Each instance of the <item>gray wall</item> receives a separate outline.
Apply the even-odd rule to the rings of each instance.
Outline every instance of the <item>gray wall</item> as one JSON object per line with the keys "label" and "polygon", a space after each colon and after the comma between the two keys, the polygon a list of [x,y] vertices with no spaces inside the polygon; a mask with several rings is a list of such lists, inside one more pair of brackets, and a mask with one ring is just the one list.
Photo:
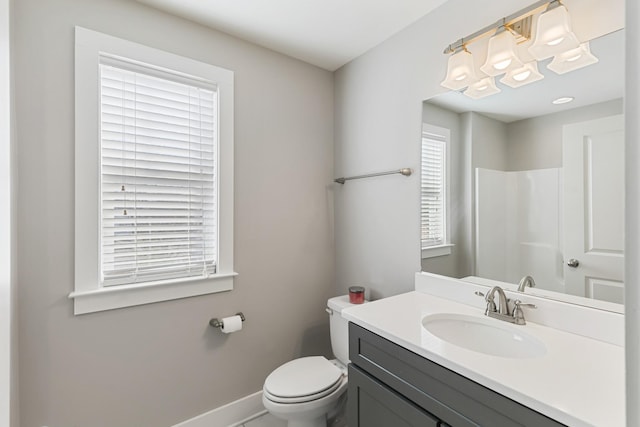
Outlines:
{"label": "gray wall", "polygon": [[421,259],[421,270],[453,277],[461,277],[469,275],[471,271],[469,261],[471,254],[471,240],[469,239],[468,224],[469,201],[467,196],[470,190],[470,169],[467,163],[469,148],[466,134],[468,127],[463,117],[456,113],[425,102],[422,111],[422,122],[445,128],[450,130],[449,159],[449,190],[448,195],[450,243],[454,244],[449,255]]}
{"label": "gray wall", "polygon": [[15,316],[15,242],[15,172],[13,168],[15,160],[15,152],[11,134],[11,96],[9,6],[9,0],[0,0],[0,424],[8,426],[12,423],[11,419],[17,406],[16,387],[17,338]]}
{"label": "gray wall", "polygon": [[[337,176],[379,171],[403,167],[418,168],[423,101],[445,91],[439,84],[446,72],[446,57],[441,53],[445,47],[461,36],[495,22],[496,16],[505,16],[530,4],[528,0],[482,0],[470,8],[468,0],[449,0],[439,8],[337,71],[335,77],[336,92],[335,133],[335,167]],[[335,205],[336,231],[336,269],[338,292],[343,291],[351,284],[359,283],[369,287],[373,296],[386,296],[412,290],[414,285],[414,273],[421,270],[419,232],[419,177],[415,174],[408,178],[393,176],[361,181],[356,185],[345,184],[343,188],[336,190]]]}
{"label": "gray wall", "polygon": [[[328,323],[324,309],[327,298],[334,294],[332,203],[326,188],[333,175],[333,76],[329,72],[127,0],[13,0],[12,11],[18,158],[18,242],[20,398],[21,426],[157,427],[171,425],[260,390],[267,374],[281,363],[304,354],[329,354]],[[73,25],[78,25],[220,66],[235,71],[235,255],[237,276],[234,291],[74,317],[68,294],[73,290],[74,228],[74,182]],[[230,315],[241,310],[247,318],[243,331],[227,336],[207,326],[211,317]]]}
{"label": "gray wall", "polygon": [[[422,101],[445,91],[439,84],[446,72],[446,59],[441,52],[445,47],[462,36],[496,22],[496,17],[505,16],[529,5],[531,1],[483,0],[474,2],[474,7],[469,7],[469,0],[449,0],[440,7],[336,72],[335,158],[338,175],[415,165],[418,152]],[[371,180],[336,195],[336,269],[338,289],[343,290],[352,283],[368,284],[373,295],[388,296],[413,289],[413,273],[421,268],[419,252],[419,201],[417,195],[420,187],[416,177],[405,180]],[[583,29],[599,31],[599,26],[584,25]],[[618,0],[614,9],[621,7]]]}
{"label": "gray wall", "polygon": [[640,425],[640,391],[640,286],[637,285],[640,281],[640,222],[636,220],[640,215],[640,200],[638,196],[640,188],[640,143],[640,122],[637,118],[640,114],[640,85],[637,77],[640,73],[640,32],[638,24],[640,23],[640,4],[635,0],[626,0],[626,26],[627,36],[625,50],[626,54],[625,103],[625,177],[626,183],[625,216],[627,220],[625,224],[625,282],[634,284],[637,286],[625,286],[625,335],[626,391],[627,425],[632,426]]}
{"label": "gray wall", "polygon": [[[506,170],[507,166],[507,150],[509,145],[508,140],[507,128],[505,124],[501,122],[487,117],[481,114],[471,112],[472,122],[471,121],[472,142],[472,169],[474,172],[476,168],[483,168],[499,170]],[[475,171],[472,175],[475,176]]]}
{"label": "gray wall", "polygon": [[[438,9],[338,71],[336,75],[336,117],[335,151],[337,172],[368,168],[395,167],[389,163],[412,164],[412,155],[416,155],[419,138],[422,101],[444,91],[438,85],[445,73],[445,62],[442,57],[442,49],[460,36],[495,22],[496,17],[505,16],[528,5],[530,1],[489,0],[475,1],[469,8],[469,0],[450,0]],[[336,196],[336,231],[357,229],[357,233],[336,234],[336,277],[338,289],[343,290],[353,281],[371,282],[372,294],[392,295],[413,289],[413,272],[420,268],[418,224],[418,182],[409,181],[404,188],[387,184],[383,186],[397,191],[392,197],[393,204],[381,205],[368,198],[374,191],[352,191],[351,198]],[[640,29],[640,6],[636,0],[626,0],[626,143],[626,216],[629,220],[626,225],[625,255],[630,262],[625,262],[625,278],[628,283],[640,283],[640,228],[636,219],[640,214],[638,192],[640,152],[637,142],[640,135],[639,107],[640,89],[637,77],[640,72]],[[640,286],[626,286],[625,290],[627,391],[627,421],[629,425],[640,425],[640,363]],[[371,217],[389,220],[384,225],[395,232],[395,237],[389,240],[360,238],[377,233],[374,221],[366,221],[361,225],[363,211]],[[387,281],[375,280],[375,275],[383,276]],[[381,193],[380,198],[387,198],[387,193]],[[367,249],[374,242],[375,250]]]}
{"label": "gray wall", "polygon": [[609,101],[584,107],[576,108],[555,113],[509,123],[506,128],[507,138],[509,142],[507,146],[507,170],[513,171],[562,167],[562,141],[563,125],[581,122],[623,113],[623,99]]}

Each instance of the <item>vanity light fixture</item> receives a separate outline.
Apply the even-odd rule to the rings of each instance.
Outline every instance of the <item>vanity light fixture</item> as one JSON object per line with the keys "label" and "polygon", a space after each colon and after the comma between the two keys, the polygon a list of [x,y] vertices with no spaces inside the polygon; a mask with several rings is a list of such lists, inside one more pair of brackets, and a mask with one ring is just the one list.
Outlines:
{"label": "vanity light fixture", "polygon": [[[440,85],[452,90],[461,90],[467,87],[463,94],[476,99],[500,92],[500,88],[496,87],[493,77],[504,74],[500,80],[502,84],[515,88],[540,80],[545,77],[538,71],[537,61],[555,57],[547,67],[558,74],[564,74],[599,61],[590,51],[588,41],[581,44],[572,30],[568,9],[558,0],[540,0],[528,7],[501,19],[497,22],[451,44],[444,50],[444,54],[452,54],[449,58],[446,78]],[[473,54],[467,49],[473,42],[489,37],[487,58],[477,73],[473,61]],[[536,60],[525,63],[518,53],[518,45],[531,40],[532,26],[535,27],[535,36],[528,51]],[[524,46],[520,46],[520,53],[528,49]]]}
{"label": "vanity light fixture", "polygon": [[464,88],[477,81],[472,54],[462,45],[454,54],[449,57],[446,79],[441,84],[442,86],[452,90],[459,90]]}
{"label": "vanity light fixture", "polygon": [[505,76],[499,81],[513,88],[515,88],[538,81],[545,77],[538,71],[537,62],[533,61],[523,65],[522,67],[512,69],[504,75]]}
{"label": "vanity light fixture", "polygon": [[561,97],[552,101],[552,104],[557,105],[565,104],[571,102],[576,98],[572,97]]}
{"label": "vanity light fixture", "polygon": [[559,54],[578,47],[580,43],[571,28],[570,17],[566,7],[562,5],[559,0],[555,0],[550,3],[548,9],[538,17],[536,33],[533,44],[529,48],[529,52],[536,60],[542,60]]}
{"label": "vanity light fixture", "polygon": [[564,74],[598,62],[598,58],[593,55],[590,50],[589,42],[587,42],[582,44],[577,48],[556,55],[547,67],[549,69],[559,74]]}
{"label": "vanity light fixture", "polygon": [[486,77],[481,79],[475,83],[471,84],[463,93],[465,95],[471,98],[476,99],[480,99],[502,91],[496,86],[494,77]]}
{"label": "vanity light fixture", "polygon": [[516,41],[515,37],[507,27],[503,26],[497,30],[495,35],[489,39],[487,58],[485,64],[479,68],[481,71],[490,76],[495,76],[506,73],[510,69],[523,67],[523,63],[518,57],[516,53]]}

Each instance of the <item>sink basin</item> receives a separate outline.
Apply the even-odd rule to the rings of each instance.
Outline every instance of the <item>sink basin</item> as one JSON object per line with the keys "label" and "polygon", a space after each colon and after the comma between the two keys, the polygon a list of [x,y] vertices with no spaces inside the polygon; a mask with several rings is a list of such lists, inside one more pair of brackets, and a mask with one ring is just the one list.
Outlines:
{"label": "sink basin", "polygon": [[422,320],[424,330],[436,337],[451,344],[484,354],[509,358],[534,358],[543,356],[546,352],[546,348],[543,342],[531,335],[521,330],[522,326],[516,326],[499,320],[483,317],[449,313],[426,315]]}

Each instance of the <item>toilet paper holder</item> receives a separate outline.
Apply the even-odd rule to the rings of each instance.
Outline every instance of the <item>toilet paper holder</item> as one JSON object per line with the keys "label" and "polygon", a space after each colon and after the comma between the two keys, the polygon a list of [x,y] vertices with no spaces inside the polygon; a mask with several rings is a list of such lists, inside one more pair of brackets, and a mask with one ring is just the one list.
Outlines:
{"label": "toilet paper holder", "polygon": [[[222,321],[217,318],[213,318],[209,321],[209,325],[215,328],[222,328],[223,326],[223,321]],[[245,321],[245,317],[243,313],[241,312],[236,313],[236,315],[240,317],[243,323]]]}

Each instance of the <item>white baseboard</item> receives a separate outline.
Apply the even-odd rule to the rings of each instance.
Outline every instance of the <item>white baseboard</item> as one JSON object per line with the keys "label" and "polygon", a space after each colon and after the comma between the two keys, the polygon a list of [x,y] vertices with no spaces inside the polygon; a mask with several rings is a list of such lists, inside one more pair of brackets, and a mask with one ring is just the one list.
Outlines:
{"label": "white baseboard", "polygon": [[255,418],[267,412],[262,403],[262,390],[230,403],[175,425],[172,427],[235,427],[254,418]]}

